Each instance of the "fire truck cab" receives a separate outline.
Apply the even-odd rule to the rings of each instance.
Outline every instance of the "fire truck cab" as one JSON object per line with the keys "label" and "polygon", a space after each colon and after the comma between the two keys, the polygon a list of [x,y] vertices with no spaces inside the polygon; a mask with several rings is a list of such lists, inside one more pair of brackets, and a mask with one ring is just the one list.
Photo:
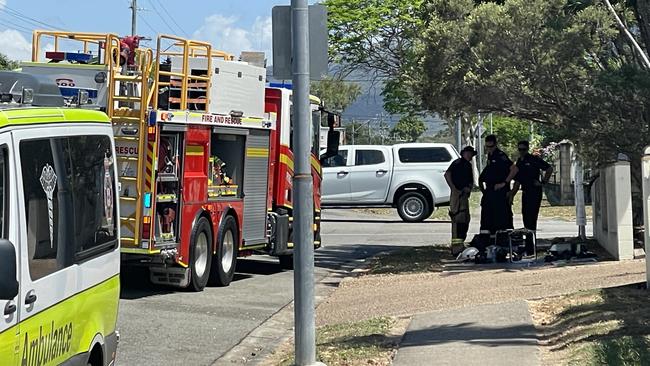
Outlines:
{"label": "fire truck cab", "polygon": [[[88,94],[88,103],[97,106],[112,119],[120,193],[121,248],[123,264],[148,266],[152,283],[202,290],[209,283],[220,286],[227,286],[233,280],[237,257],[261,252],[277,256],[285,267],[290,267],[292,247],[291,228],[293,157],[290,144],[291,131],[290,90],[266,88],[266,69],[235,60],[232,55],[213,50],[210,44],[166,35],[157,36],[156,53],[147,48],[128,46],[116,35],[43,31],[35,31],[32,61],[21,64],[23,70],[56,81],[63,95]],[[313,99],[315,145],[312,151],[312,169],[314,177],[314,244],[320,247],[320,168],[318,139],[321,112],[319,100]],[[59,46],[66,42],[78,42],[83,52],[69,53]],[[47,38],[55,49],[42,56],[40,50]]]}

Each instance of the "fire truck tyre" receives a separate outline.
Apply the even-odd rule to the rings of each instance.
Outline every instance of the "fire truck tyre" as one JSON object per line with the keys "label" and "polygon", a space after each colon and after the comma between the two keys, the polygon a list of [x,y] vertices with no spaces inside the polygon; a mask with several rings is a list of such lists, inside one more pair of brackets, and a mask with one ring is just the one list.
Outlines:
{"label": "fire truck tyre", "polygon": [[294,268],[293,255],[280,255],[279,258],[280,265],[282,269],[291,270]]}
{"label": "fire truck tyre", "polygon": [[207,284],[210,275],[211,265],[211,251],[212,235],[209,221],[202,216],[197,222],[191,234],[190,251],[190,289],[198,292],[203,290]]}
{"label": "fire truck tyre", "polygon": [[420,222],[426,219],[430,214],[430,206],[431,206],[425,196],[417,192],[408,192],[399,197],[397,208],[398,213],[404,222]]}
{"label": "fire truck tyre", "polygon": [[210,283],[217,286],[228,286],[234,277],[236,266],[238,247],[238,231],[235,219],[231,216],[227,216],[219,234],[217,254],[214,258],[212,269],[210,276]]}

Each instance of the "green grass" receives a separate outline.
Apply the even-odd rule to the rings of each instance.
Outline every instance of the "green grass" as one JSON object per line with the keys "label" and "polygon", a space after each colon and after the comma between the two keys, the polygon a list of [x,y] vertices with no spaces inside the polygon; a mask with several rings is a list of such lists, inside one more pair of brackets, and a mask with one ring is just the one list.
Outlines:
{"label": "green grass", "polygon": [[[575,206],[551,206],[546,199],[543,199],[540,209],[539,218],[569,221],[575,221],[576,215],[576,211]],[[480,210],[480,201],[483,194],[479,191],[474,191],[470,197],[470,211],[477,217]],[[450,220],[448,213],[448,207],[441,207],[432,214],[431,219],[439,221],[446,221]],[[513,211],[516,217],[521,215],[521,190],[515,197],[513,204]],[[586,216],[591,218],[592,212],[592,206],[586,206]]]}
{"label": "green grass", "polygon": [[650,365],[650,315],[647,311],[648,292],[635,285],[587,291],[531,302],[533,317],[540,332],[542,345],[550,356],[544,363],[554,365],[560,360],[569,365]]}
{"label": "green grass", "polygon": [[[343,365],[390,365],[392,351],[397,347],[398,339],[390,334],[392,328],[395,324],[395,319],[387,317],[382,317],[356,322],[324,326],[317,329],[317,358],[328,366]],[[285,355],[278,364],[286,366],[294,364],[293,353]]]}
{"label": "green grass", "polygon": [[442,272],[444,261],[454,259],[451,254],[449,247],[439,246],[424,246],[422,247],[407,247],[378,256],[373,259],[368,270],[367,274],[398,274],[428,272]]}

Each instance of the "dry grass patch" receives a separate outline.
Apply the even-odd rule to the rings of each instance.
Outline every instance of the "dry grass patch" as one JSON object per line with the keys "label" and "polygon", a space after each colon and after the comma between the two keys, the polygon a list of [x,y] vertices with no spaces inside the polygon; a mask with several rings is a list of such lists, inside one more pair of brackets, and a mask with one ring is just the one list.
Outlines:
{"label": "dry grass patch", "polygon": [[650,364],[650,315],[647,311],[648,291],[639,289],[638,284],[620,287],[583,291],[568,295],[548,298],[530,302],[533,319],[539,331],[544,365],[643,365]]}
{"label": "dry grass patch", "polygon": [[[322,326],[317,329],[317,359],[329,366],[356,366],[365,365],[390,366],[400,340],[406,329],[408,323],[408,319],[388,317],[381,317],[362,321]],[[287,366],[294,365],[293,342],[289,342],[282,347],[265,365],[280,365]]]}
{"label": "dry grass patch", "polygon": [[421,247],[407,247],[374,257],[366,273],[367,274],[400,274],[429,272],[442,272],[444,264],[454,260],[449,247],[445,246],[425,246]]}

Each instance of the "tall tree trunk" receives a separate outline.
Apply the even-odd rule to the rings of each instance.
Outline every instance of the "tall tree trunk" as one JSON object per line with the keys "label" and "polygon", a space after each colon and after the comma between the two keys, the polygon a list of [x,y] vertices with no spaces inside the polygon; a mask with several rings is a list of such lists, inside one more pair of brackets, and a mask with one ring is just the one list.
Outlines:
{"label": "tall tree trunk", "polygon": [[650,0],[637,0],[634,2],[635,14],[640,30],[643,45],[646,51],[650,50]]}

